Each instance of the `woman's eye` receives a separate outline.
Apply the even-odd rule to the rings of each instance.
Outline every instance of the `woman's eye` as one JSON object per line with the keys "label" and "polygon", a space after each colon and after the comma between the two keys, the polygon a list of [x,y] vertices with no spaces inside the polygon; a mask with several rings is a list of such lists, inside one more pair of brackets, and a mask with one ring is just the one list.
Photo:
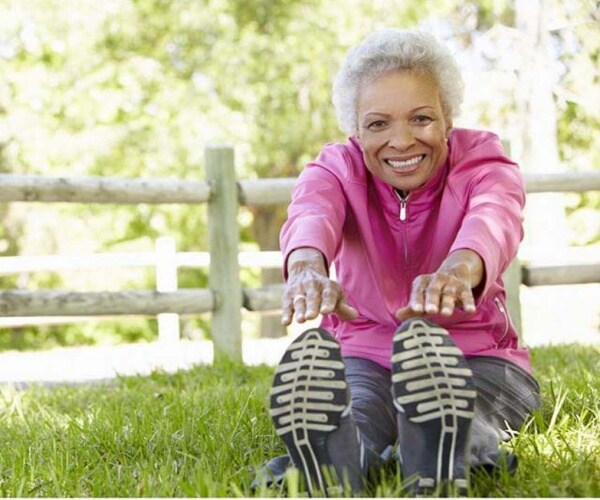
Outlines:
{"label": "woman's eye", "polygon": [[432,120],[432,118],[428,116],[424,115],[419,115],[413,118],[414,121],[421,124],[430,123]]}
{"label": "woman's eye", "polygon": [[385,126],[386,122],[382,120],[377,120],[370,123],[369,122],[368,128],[371,129],[376,129]]}

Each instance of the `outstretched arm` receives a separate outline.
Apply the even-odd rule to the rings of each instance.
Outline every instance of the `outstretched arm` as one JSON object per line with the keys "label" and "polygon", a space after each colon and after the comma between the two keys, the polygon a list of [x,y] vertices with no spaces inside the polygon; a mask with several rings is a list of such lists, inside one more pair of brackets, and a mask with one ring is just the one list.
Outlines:
{"label": "outstretched arm", "polygon": [[288,326],[294,318],[299,324],[315,318],[320,314],[328,314],[334,312],[343,320],[350,320],[358,317],[358,312],[346,302],[344,293],[340,285],[329,278],[325,265],[325,260],[320,251],[313,248],[305,247],[296,249],[289,254],[287,261],[287,281],[282,298],[282,324]]}

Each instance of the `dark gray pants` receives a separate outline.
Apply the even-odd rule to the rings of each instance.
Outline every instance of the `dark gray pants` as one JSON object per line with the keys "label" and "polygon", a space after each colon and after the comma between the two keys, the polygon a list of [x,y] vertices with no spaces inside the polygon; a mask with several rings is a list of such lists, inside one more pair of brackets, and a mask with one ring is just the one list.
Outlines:
{"label": "dark gray pants", "polygon": [[[532,411],[540,405],[539,386],[533,377],[514,364],[499,358],[489,357],[474,357],[467,359],[478,394],[475,403],[474,416],[471,428],[471,467],[484,466],[493,467],[497,462],[500,454],[498,447],[499,443],[510,438],[509,430],[518,430]],[[392,401],[391,382],[391,372],[372,361],[360,358],[349,357],[345,359],[347,379],[351,393],[353,414],[365,446],[377,455],[381,455],[388,447],[394,445],[398,441],[397,420],[397,411]]]}

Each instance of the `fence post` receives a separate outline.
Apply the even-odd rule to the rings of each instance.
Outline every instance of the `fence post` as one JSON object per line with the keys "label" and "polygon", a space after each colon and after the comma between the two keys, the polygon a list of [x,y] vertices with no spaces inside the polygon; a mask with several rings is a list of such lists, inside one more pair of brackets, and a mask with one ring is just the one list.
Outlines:
{"label": "fence post", "polygon": [[[177,278],[176,249],[175,238],[169,236],[167,237],[159,237],[156,241],[155,245],[156,257],[156,287],[158,292],[169,292],[176,291],[178,287]],[[179,315],[174,313],[163,313],[158,315],[158,336],[160,341],[173,343],[180,339],[180,330]]]}
{"label": "fence post", "polygon": [[206,173],[212,192],[208,205],[208,235],[210,257],[209,276],[209,285],[215,294],[216,302],[212,317],[212,331],[215,359],[226,357],[238,361],[242,360],[241,313],[242,301],[242,290],[240,282],[238,258],[239,246],[239,231],[237,221],[239,203],[234,161],[234,152],[232,146],[209,146],[206,150],[205,159]]}
{"label": "fence post", "polygon": [[[507,307],[514,326],[521,340],[523,339],[522,324],[520,293],[520,286],[522,282],[522,267],[517,255],[511,263],[503,275],[503,279],[505,287]],[[503,139],[501,141],[505,154],[510,157],[512,148],[510,141]]]}
{"label": "fence post", "polygon": [[522,282],[522,266],[517,256],[510,265],[503,275],[507,300],[507,307],[514,326],[518,333],[520,339],[523,339],[522,322],[520,295],[520,286]]}

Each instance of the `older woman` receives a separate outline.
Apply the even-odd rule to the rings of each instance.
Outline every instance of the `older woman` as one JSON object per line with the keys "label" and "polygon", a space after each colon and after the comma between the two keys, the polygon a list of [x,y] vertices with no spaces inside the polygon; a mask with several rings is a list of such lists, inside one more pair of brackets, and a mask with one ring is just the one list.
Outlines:
{"label": "older woman", "polygon": [[[292,342],[276,371],[271,394],[271,415],[278,434],[283,438],[293,464],[303,472],[309,492],[326,491],[333,477],[358,492],[368,469],[377,465],[395,443],[409,490],[417,494],[465,492],[469,466],[494,466],[501,460],[510,464],[512,456],[500,453],[498,446],[539,404],[539,388],[532,376],[528,350],[519,347],[517,335],[507,310],[501,275],[516,254],[522,235],[523,181],[517,165],[504,155],[499,139],[490,132],[452,128],[462,100],[463,85],[457,65],[448,50],[425,32],[386,29],[375,32],[349,53],[333,83],[333,100],[341,128],[351,136],[346,144],[327,144],[315,161],[307,165],[297,181],[281,237],[287,283],[283,297],[283,325],[323,316],[320,328],[309,329]],[[335,267],[336,281],[328,276],[331,263]]]}

